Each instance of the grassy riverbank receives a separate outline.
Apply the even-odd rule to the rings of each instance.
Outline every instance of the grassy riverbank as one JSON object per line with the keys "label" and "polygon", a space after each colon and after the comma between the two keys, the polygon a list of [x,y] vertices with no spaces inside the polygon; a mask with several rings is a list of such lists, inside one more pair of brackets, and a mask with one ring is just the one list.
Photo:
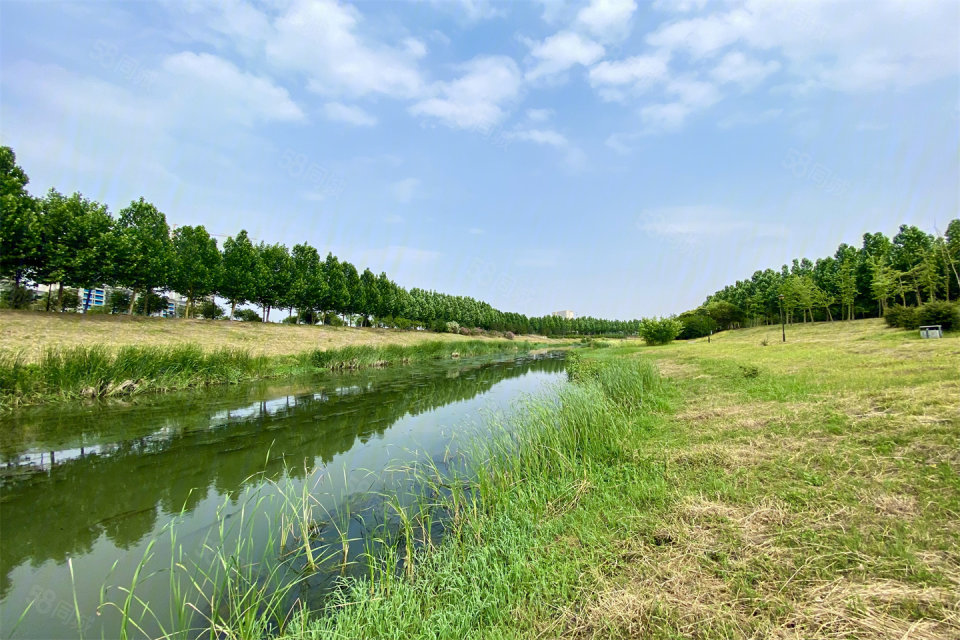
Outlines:
{"label": "grassy riverbank", "polygon": [[[704,341],[654,348],[612,347],[587,354],[596,364],[579,368],[586,380],[565,392],[561,405],[534,406],[521,422],[518,456],[493,448],[486,472],[459,499],[457,522],[442,545],[418,558],[410,578],[352,585],[325,613],[295,622],[286,630],[290,638],[639,637],[953,638],[960,629],[960,338],[921,342],[912,332],[893,331],[874,321],[791,327],[786,345],[775,341],[772,327],[732,332]],[[647,363],[653,360],[668,379],[662,385]]]}
{"label": "grassy riverbank", "polygon": [[208,385],[236,383],[240,381],[303,374],[317,371],[402,365],[417,362],[503,353],[525,353],[538,344],[524,341],[489,340],[423,341],[410,345],[392,344],[384,346],[355,345],[332,349],[317,349],[287,356],[252,355],[248,350],[225,348],[206,350],[197,345],[147,346],[128,346],[112,349],[102,346],[47,347],[36,360],[27,360],[23,355],[0,352],[0,409],[24,405],[84,398],[98,398],[147,392],[167,391]]}
{"label": "grassy riverbank", "polygon": [[[273,357],[299,354],[319,349],[337,349],[355,345],[377,346],[397,345],[408,346],[428,342],[496,341],[502,338],[415,331],[406,331],[366,328],[340,327],[193,319],[64,313],[0,310],[0,354],[19,354],[25,362],[39,361],[47,349],[107,345],[113,348],[129,346],[146,347],[173,347],[187,345],[200,345],[207,351],[242,349],[254,357],[265,356]],[[548,343],[551,339],[540,336],[517,336],[516,341]]]}

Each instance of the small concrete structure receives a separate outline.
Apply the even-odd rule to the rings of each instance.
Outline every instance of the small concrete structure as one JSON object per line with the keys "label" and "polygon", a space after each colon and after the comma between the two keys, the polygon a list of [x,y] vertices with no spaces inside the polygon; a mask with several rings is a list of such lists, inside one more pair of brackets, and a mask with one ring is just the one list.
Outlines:
{"label": "small concrete structure", "polygon": [[938,339],[942,338],[942,330],[941,325],[928,325],[926,326],[920,326],[920,332],[921,338],[928,339]]}

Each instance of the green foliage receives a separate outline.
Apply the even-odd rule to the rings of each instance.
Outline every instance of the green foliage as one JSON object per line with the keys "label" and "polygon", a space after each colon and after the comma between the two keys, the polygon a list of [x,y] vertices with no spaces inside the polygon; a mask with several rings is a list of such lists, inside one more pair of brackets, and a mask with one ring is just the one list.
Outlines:
{"label": "green foliage", "polygon": [[130,306],[130,294],[121,289],[117,289],[110,292],[107,301],[107,305],[110,309],[110,312],[114,314],[126,313]]}
{"label": "green foliage", "polygon": [[71,288],[65,288],[62,293],[61,311],[75,311],[80,305],[80,299],[78,290]]}
{"label": "green foliage", "polygon": [[235,311],[233,317],[238,320],[246,322],[262,322],[261,316],[255,311],[251,309],[241,309]]}
{"label": "green foliage", "polygon": [[26,189],[29,179],[23,169],[16,164],[16,158],[12,148],[0,145],[0,227],[0,277],[11,277],[18,286],[21,279],[36,263],[41,242],[39,221],[36,201],[30,196]]}
{"label": "green foliage", "polygon": [[209,300],[205,300],[198,306],[198,313],[203,319],[214,320],[222,318],[225,316],[225,310],[214,302]]}
{"label": "green foliage", "polygon": [[165,296],[161,296],[153,292],[147,294],[139,295],[136,300],[134,306],[134,312],[138,315],[151,315],[158,314],[167,309],[170,300]]}
{"label": "green foliage", "polygon": [[893,305],[887,309],[884,319],[889,326],[894,327],[908,329],[916,329],[920,323],[918,311],[916,307],[907,307],[900,305]]}
{"label": "green foliage", "polygon": [[670,317],[658,318],[642,319],[639,331],[641,336],[648,345],[663,345],[671,342],[683,331],[683,324],[678,319]]}
{"label": "green foliage", "polygon": [[227,239],[224,243],[222,258],[222,268],[220,280],[217,292],[231,303],[231,317],[235,313],[236,306],[244,304],[252,300],[256,292],[256,278],[259,271],[257,250],[249,240],[246,230],[242,230],[235,236]]}
{"label": "green foliage", "polygon": [[960,307],[958,304],[944,301],[932,301],[924,304],[918,310],[918,319],[920,325],[940,325],[944,331],[954,330],[960,327]]}
{"label": "green foliage", "polygon": [[694,339],[704,337],[716,331],[718,327],[717,322],[701,308],[695,311],[689,311],[679,315],[677,319],[683,324],[683,330],[678,334],[678,338],[684,340]]}
{"label": "green foliage", "polygon": [[460,325],[455,321],[449,321],[444,324],[444,330],[449,333],[459,333]]}
{"label": "green foliage", "polygon": [[116,224],[116,248],[119,258],[115,267],[114,280],[120,285],[138,291],[148,292],[154,288],[165,288],[169,283],[173,261],[173,252],[169,229],[165,215],[142,197],[119,212],[119,217]]}
{"label": "green foliage", "polygon": [[220,282],[222,265],[221,255],[214,241],[203,226],[182,226],[174,230],[172,244],[172,273],[170,281],[171,288],[182,293],[188,300],[187,313],[188,317],[194,301],[208,296],[214,292]]}
{"label": "green foliage", "polygon": [[34,290],[29,288],[12,282],[4,285],[0,291],[0,307],[11,309],[26,309],[33,303],[36,298]]}

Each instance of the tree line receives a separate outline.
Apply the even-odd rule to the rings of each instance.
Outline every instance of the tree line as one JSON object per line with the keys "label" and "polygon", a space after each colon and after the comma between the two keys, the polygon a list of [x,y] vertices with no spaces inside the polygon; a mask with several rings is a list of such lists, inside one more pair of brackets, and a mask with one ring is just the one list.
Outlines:
{"label": "tree line", "polygon": [[28,284],[58,285],[58,308],[62,308],[64,287],[95,288],[104,285],[132,290],[126,313],[157,311],[156,291],[174,291],[186,298],[185,316],[196,315],[197,305],[217,295],[229,303],[231,319],[240,315],[236,307],[250,303],[260,308],[260,318],[267,322],[273,309],[289,309],[296,321],[307,323],[339,323],[342,316],[366,327],[374,324],[399,328],[421,327],[440,331],[485,330],[523,334],[562,335],[635,334],[640,321],[620,321],[591,318],[530,317],[517,313],[504,312],[471,297],[450,295],[418,288],[404,289],[383,273],[375,274],[368,268],[360,272],[353,264],[330,253],[324,256],[307,242],[289,248],[281,244],[253,243],[245,229],[224,241],[221,248],[202,225],[169,227],[165,214],[143,197],[132,202],[113,216],[105,205],[78,194],[67,196],[51,188],[45,196],[36,199],[25,190],[29,180],[10,147],[0,147],[2,218],[0,222],[0,277],[12,280],[14,292]]}
{"label": "tree line", "polygon": [[778,323],[782,312],[786,322],[828,321],[885,316],[892,305],[915,307],[960,299],[960,218],[949,222],[943,235],[933,235],[911,225],[901,225],[892,239],[880,232],[864,234],[860,248],[842,242],[833,255],[812,261],[806,258],[794,260],[777,271],[770,269],[756,271],[750,279],[740,280],[710,295],[700,308],[679,315],[684,327],[680,337],[698,337],[716,329]]}

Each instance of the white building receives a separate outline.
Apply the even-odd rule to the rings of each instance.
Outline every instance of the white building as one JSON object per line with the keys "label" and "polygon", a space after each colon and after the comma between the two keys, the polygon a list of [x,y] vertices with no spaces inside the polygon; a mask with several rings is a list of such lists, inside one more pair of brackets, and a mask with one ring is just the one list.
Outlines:
{"label": "white building", "polygon": [[560,317],[566,319],[575,319],[576,316],[573,310],[561,310],[559,311],[554,311],[551,315],[555,317]]}

